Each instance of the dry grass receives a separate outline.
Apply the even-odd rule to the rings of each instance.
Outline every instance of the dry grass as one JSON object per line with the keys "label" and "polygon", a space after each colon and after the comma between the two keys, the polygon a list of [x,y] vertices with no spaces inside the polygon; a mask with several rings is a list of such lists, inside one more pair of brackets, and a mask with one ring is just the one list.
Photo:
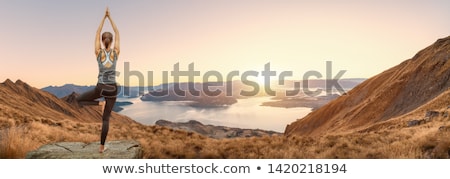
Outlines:
{"label": "dry grass", "polygon": [[[165,127],[155,126],[147,126],[139,124],[127,124],[112,122],[107,140],[121,140],[130,139],[139,141],[144,149],[144,158],[250,158],[254,159],[261,158],[324,158],[328,159],[339,158],[443,158],[449,158],[450,142],[450,130],[440,132],[438,127],[449,124],[448,118],[441,117],[426,124],[409,128],[403,125],[406,119],[402,118],[393,119],[373,128],[344,134],[326,135],[320,137],[284,136],[271,136],[246,138],[226,139],[217,140],[205,137],[196,133],[170,129]],[[27,122],[17,123],[14,119],[2,117],[0,121],[2,127],[0,131],[0,158],[24,158],[27,152],[37,149],[39,146],[53,142],[70,141],[92,142],[99,141],[100,123],[88,122],[78,122],[70,120],[56,120],[45,118],[29,118]],[[413,115],[409,114],[408,119]]]}
{"label": "dry grass", "polygon": [[35,147],[32,141],[30,140],[22,140],[20,139],[25,139],[27,135],[29,132],[29,130],[23,127],[13,127],[15,128],[11,128],[5,129],[0,131],[0,158],[23,158],[25,153],[30,149]]}
{"label": "dry grass", "polygon": [[[290,125],[286,130],[289,137],[285,136],[243,138],[218,140],[205,137],[195,133],[176,130],[155,126],[147,126],[135,123],[128,119],[112,121],[108,140],[116,140],[131,139],[139,141],[142,145],[145,158],[450,158],[450,116],[433,118],[431,122],[413,127],[404,126],[408,120],[422,118],[426,110],[449,111],[450,86],[447,81],[436,77],[448,77],[450,63],[447,58],[450,47],[450,36],[421,51],[411,59],[363,82],[345,95],[331,102],[302,119]],[[0,158],[23,158],[28,151],[34,150],[43,144],[62,141],[74,141],[91,142],[99,140],[100,130],[100,122],[93,119],[100,119],[100,111],[86,108],[79,109],[49,94],[33,88],[20,81],[14,83],[8,80],[1,84],[0,95]]]}
{"label": "dry grass", "polygon": [[24,158],[27,152],[37,149],[40,146],[51,142],[72,141],[91,142],[97,139],[97,136],[87,133],[83,133],[82,131],[74,132],[60,126],[50,126],[42,123],[36,122],[31,123],[12,127],[0,130],[0,158]]}

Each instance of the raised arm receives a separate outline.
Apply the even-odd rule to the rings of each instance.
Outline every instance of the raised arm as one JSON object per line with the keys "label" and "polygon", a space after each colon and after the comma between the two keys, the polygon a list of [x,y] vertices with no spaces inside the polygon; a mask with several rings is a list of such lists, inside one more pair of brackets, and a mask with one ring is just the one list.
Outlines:
{"label": "raised arm", "polygon": [[105,15],[102,20],[100,24],[96,33],[95,42],[95,55],[98,56],[99,51],[100,53],[101,47],[101,33],[105,19],[106,19],[106,15]]}
{"label": "raised arm", "polygon": [[116,25],[112,19],[110,15],[109,10],[106,16],[107,17],[108,17],[114,31],[114,37],[115,35],[114,43],[115,41],[114,45],[114,49],[119,56],[120,50],[120,37],[118,29]]}

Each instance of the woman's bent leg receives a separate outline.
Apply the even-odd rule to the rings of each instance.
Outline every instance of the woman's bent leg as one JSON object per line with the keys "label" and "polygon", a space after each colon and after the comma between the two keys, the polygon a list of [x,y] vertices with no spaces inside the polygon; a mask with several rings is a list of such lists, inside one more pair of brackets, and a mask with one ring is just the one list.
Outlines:
{"label": "woman's bent leg", "polygon": [[100,91],[97,86],[95,88],[87,91],[76,98],[77,102],[81,105],[99,105],[99,101],[97,101],[95,100],[101,97]]}

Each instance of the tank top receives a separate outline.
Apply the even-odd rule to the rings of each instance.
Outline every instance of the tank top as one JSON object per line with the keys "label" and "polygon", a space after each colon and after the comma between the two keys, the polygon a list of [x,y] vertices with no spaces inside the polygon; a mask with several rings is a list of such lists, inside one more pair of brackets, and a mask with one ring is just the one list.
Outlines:
{"label": "tank top", "polygon": [[[117,53],[112,48],[109,53],[104,49],[102,49],[99,54],[98,53],[97,59],[99,70],[98,79],[98,83],[105,84],[115,84],[116,82],[116,65],[118,57],[117,58]],[[105,59],[102,59],[102,53],[105,53]],[[111,59],[111,53],[113,53],[113,59]]]}

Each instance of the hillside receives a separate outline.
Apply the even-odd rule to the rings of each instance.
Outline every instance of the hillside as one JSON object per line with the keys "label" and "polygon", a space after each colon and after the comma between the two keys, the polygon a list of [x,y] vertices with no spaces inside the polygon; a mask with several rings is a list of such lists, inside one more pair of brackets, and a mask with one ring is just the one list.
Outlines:
{"label": "hillside", "polygon": [[[285,133],[287,136],[294,135],[304,135],[313,136],[343,132],[349,132],[366,128],[378,123],[402,116],[426,104],[448,90],[450,86],[450,36],[436,41],[435,43],[417,53],[414,57],[371,78],[366,80],[347,93],[301,119],[297,120],[286,127]],[[450,102],[441,106],[446,108]]]}
{"label": "hillside", "polygon": [[[67,120],[82,122],[98,122],[101,117],[101,110],[100,106],[88,106],[81,108],[74,102],[75,93],[65,97],[64,99],[60,99],[49,93],[30,86],[21,80],[17,80],[15,83],[8,79],[6,81],[0,84],[0,117],[8,119],[12,123],[25,123],[44,120],[55,119],[55,122]],[[134,123],[133,120],[125,116],[113,113],[110,120],[120,123]],[[9,126],[11,125],[2,120],[0,124],[3,126]]]}
{"label": "hillside", "polygon": [[[13,82],[8,79],[0,84],[0,158],[23,158],[28,151],[32,151],[45,144],[56,142],[94,142],[99,141],[101,126],[101,106],[89,106],[79,107],[74,100],[77,94],[73,93],[63,98],[58,98],[50,93],[30,86],[26,83],[20,80]],[[145,126],[138,123],[128,117],[112,112],[108,140],[124,140],[131,139],[135,140],[139,139],[142,144],[147,147],[147,153],[144,153],[147,158],[152,155],[149,146],[149,140],[154,144],[159,143],[150,139],[159,138],[161,143],[169,143],[178,142],[174,139],[180,138],[184,141],[189,141],[188,139],[192,138],[199,142],[206,138],[196,134],[179,131],[175,131],[163,127]],[[151,146],[154,148],[162,147],[162,144]],[[157,152],[154,156],[161,156],[161,152]],[[167,156],[173,156],[172,154],[166,153]],[[171,145],[164,147],[173,147]]]}
{"label": "hillside", "polygon": [[[162,126],[150,126],[139,124],[124,116],[113,113],[110,130],[107,141],[116,140],[136,140],[142,145],[144,158],[280,158],[448,158],[448,151],[450,147],[449,132],[440,132],[436,129],[446,123],[443,118],[425,125],[409,128],[404,127],[397,122],[393,124],[383,123],[371,127],[370,132],[328,135],[321,137],[296,136],[268,135],[260,137],[251,137],[227,139],[213,139],[190,131],[172,129]],[[0,158],[24,158],[26,153],[34,150],[43,145],[58,142],[82,142],[87,143],[98,142],[101,126],[100,117],[100,108],[96,106],[80,108],[72,102],[76,93],[60,99],[48,93],[32,87],[21,81],[14,82],[8,80],[0,84]],[[444,102],[444,100],[430,102],[428,108],[438,109]],[[450,95],[450,90],[437,99],[448,99]],[[419,109],[421,114],[424,109]],[[449,128],[448,124],[444,129]]]}
{"label": "hillside", "polygon": [[[195,132],[173,129],[162,126],[142,125],[125,116],[113,112],[107,141],[116,140],[136,140],[141,144],[144,158],[272,158],[392,158],[450,158],[450,90],[448,90],[450,37],[440,40],[420,52],[411,59],[376,76],[363,82],[345,95],[341,96],[303,118],[288,126],[284,135],[279,135],[225,139],[213,139]],[[7,80],[0,84],[0,158],[24,158],[27,152],[34,150],[43,145],[56,142],[98,142],[101,128],[101,110],[99,106],[78,107],[73,100],[77,94],[73,93],[61,99],[47,92],[32,87],[20,80],[14,82]],[[409,125],[411,121],[420,121],[414,125]],[[438,115],[426,117],[433,113]]]}

